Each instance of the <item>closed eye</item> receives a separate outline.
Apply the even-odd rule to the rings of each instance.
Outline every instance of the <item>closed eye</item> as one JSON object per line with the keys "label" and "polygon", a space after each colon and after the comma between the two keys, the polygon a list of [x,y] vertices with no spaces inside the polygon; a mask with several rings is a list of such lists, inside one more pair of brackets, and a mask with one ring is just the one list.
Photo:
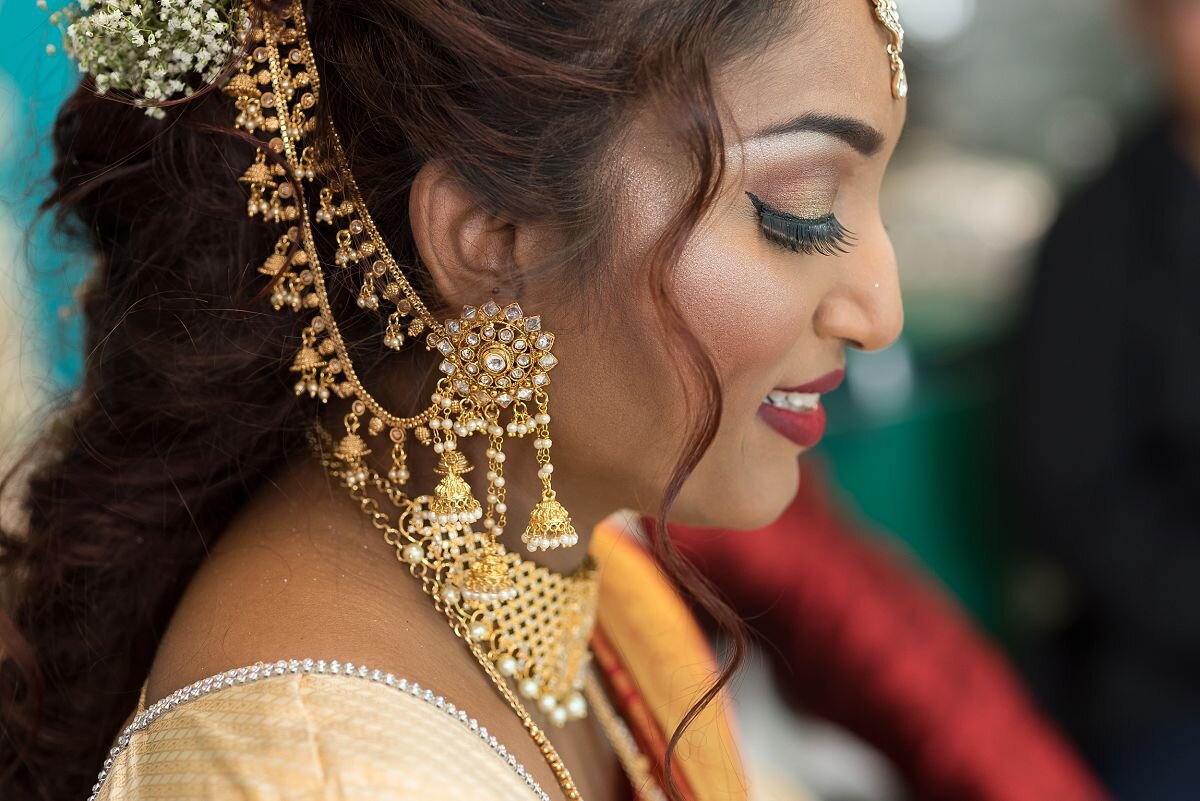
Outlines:
{"label": "closed eye", "polygon": [[793,251],[811,255],[816,254],[831,256],[847,252],[848,247],[853,244],[855,237],[832,213],[815,218],[803,218],[774,208],[750,192],[746,192],[760,218],[763,233],[769,241]]}

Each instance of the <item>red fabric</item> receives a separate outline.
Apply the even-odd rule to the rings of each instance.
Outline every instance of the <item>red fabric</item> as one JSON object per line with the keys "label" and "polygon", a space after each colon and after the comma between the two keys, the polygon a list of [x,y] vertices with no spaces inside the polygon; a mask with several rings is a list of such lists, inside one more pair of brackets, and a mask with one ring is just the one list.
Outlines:
{"label": "red fabric", "polygon": [[1003,657],[972,626],[950,598],[924,576],[884,548],[860,535],[834,506],[819,463],[804,460],[799,495],[780,521],[752,532],[673,527],[671,535],[682,551],[720,587],[743,616],[778,649],[776,671],[783,694],[818,715],[846,727],[888,756],[910,784],[915,797],[929,801],[1099,801],[1108,797],[1072,750],[1036,711]]}

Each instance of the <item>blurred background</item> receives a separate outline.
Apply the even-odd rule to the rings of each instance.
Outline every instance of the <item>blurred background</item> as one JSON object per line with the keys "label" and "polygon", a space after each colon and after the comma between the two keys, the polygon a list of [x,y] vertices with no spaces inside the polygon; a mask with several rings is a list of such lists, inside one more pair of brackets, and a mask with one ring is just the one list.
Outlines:
{"label": "blurred background", "polygon": [[[1200,493],[1178,496],[1119,530],[1103,531],[1103,521],[1047,517],[1042,506],[1060,507],[1052,496],[1029,498],[1020,476],[1039,475],[1028,459],[1054,465],[1054,447],[1068,447],[1088,459],[1093,442],[1038,440],[1039,448],[1022,447],[1037,420],[1058,420],[1062,407],[1041,418],[1036,403],[1069,397],[1034,381],[1073,381],[1052,362],[1060,349],[1097,368],[1118,361],[1115,353],[1087,354],[1092,331],[1044,323],[1058,318],[1054,303],[1076,303],[1068,292],[1032,306],[1045,234],[1073,196],[1102,176],[1127,143],[1137,141],[1187,87],[1162,75],[1168,45],[1198,51],[1196,0],[901,0],[911,86],[908,128],[885,185],[885,218],[898,252],[907,312],[904,338],[885,352],[851,355],[845,388],[827,399],[831,428],[816,457],[827,473],[832,499],[865,536],[884,542],[947,590],[1023,673],[1045,711],[1055,718],[1119,799],[1200,799],[1200,782],[1178,765],[1198,762],[1197,652],[1172,651],[1197,645],[1182,625],[1143,642],[1135,613],[1124,614],[1125,595],[1150,592],[1158,574],[1150,562],[1098,600],[1094,588],[1128,554],[1158,547],[1161,559],[1193,554],[1200,545]],[[70,388],[78,366],[70,302],[84,263],[31,225],[49,164],[47,132],[57,104],[77,77],[66,59],[45,52],[58,38],[32,0],[0,0],[0,442],[8,449],[47,398]],[[904,781],[879,753],[836,725],[782,717],[753,675],[739,684],[749,735],[763,753],[778,753],[824,799],[905,798]],[[1157,440],[1137,453],[1173,492],[1195,488],[1197,455],[1172,449],[1187,437],[1156,429]],[[1172,402],[1182,421],[1197,420],[1200,396],[1192,382]],[[1190,590],[1162,592],[1186,623],[1200,608]],[[1140,30],[1147,16],[1167,13],[1180,36]],[[1120,710],[1098,715],[1098,707],[1122,699],[1147,713],[1135,724]],[[1149,650],[1175,674],[1167,681],[1139,662]],[[1107,563],[1079,556],[1094,538],[1109,549]],[[1069,278],[1064,267],[1060,285],[1082,287],[1102,278],[1083,272]],[[1103,254],[1108,233],[1098,212],[1091,240]],[[1181,157],[1176,161],[1185,189],[1198,182]],[[1141,684],[1161,685],[1172,685],[1165,697],[1148,698]],[[1184,283],[1166,294],[1200,303]],[[1181,462],[1185,480],[1153,461]],[[1060,524],[1075,533],[1058,539],[1043,530]],[[1200,274],[1200,249],[1188,253],[1192,275]],[[1114,466],[1108,490],[1119,494],[1123,480]],[[1168,530],[1171,546],[1157,544],[1155,527]],[[1064,241],[1061,249],[1083,259],[1085,249]],[[1171,615],[1165,608],[1138,608],[1138,614]],[[1035,351],[1048,360],[1036,370],[1028,366]],[[1123,461],[1116,446],[1095,456]],[[1056,348],[1042,349],[1041,336],[1054,337]],[[1125,624],[1117,643],[1102,640]],[[1175,222],[1200,229],[1200,217]],[[1084,400],[1093,390],[1071,384]],[[1137,391],[1161,386],[1160,375]],[[1186,557],[1172,576],[1191,566]]]}

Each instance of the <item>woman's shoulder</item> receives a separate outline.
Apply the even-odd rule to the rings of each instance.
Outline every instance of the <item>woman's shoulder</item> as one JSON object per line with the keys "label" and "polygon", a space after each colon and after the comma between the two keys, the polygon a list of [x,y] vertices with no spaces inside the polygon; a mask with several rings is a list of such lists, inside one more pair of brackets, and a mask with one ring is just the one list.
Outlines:
{"label": "woman's shoulder", "polygon": [[137,713],[116,741],[94,793],[95,801],[190,798],[256,800],[283,797],[356,800],[372,799],[483,799],[487,801],[524,801],[549,797],[503,744],[467,712],[432,690],[397,676],[350,663],[307,659],[261,663],[220,673],[180,689]]}

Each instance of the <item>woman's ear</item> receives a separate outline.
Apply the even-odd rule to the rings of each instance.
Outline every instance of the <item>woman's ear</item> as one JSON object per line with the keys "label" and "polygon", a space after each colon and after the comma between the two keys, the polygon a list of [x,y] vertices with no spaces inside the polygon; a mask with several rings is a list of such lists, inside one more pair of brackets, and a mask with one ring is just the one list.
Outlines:
{"label": "woman's ear", "polygon": [[431,277],[438,295],[452,308],[479,303],[492,296],[497,288],[507,288],[506,295],[515,293],[514,252],[516,226],[495,216],[481,206],[462,181],[440,160],[431,160],[420,168],[411,187],[409,203],[409,216],[417,252]]}

